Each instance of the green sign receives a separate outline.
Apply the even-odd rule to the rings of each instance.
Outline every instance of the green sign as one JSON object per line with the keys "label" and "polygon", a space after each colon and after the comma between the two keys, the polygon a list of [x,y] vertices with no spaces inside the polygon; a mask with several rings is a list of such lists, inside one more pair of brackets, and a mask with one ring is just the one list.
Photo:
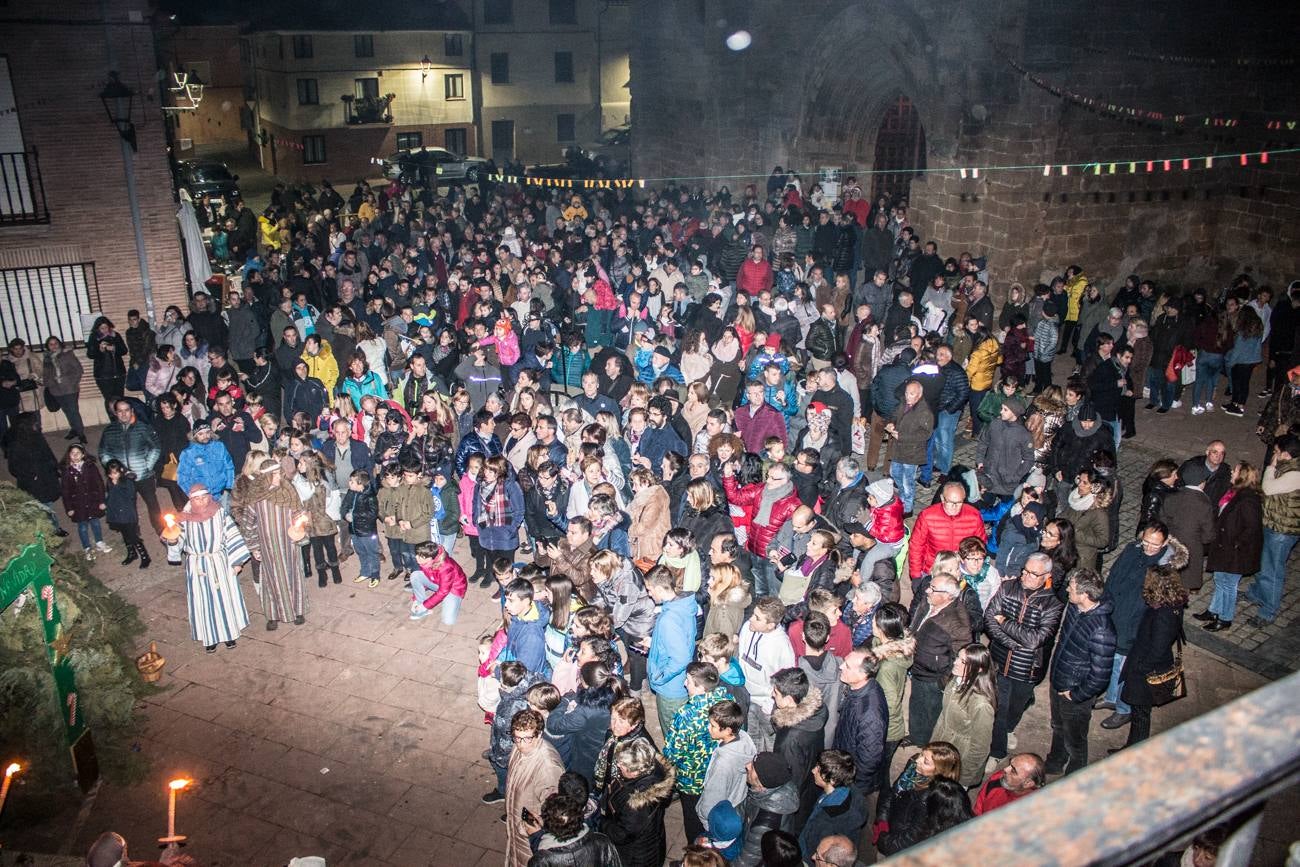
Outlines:
{"label": "green sign", "polygon": [[0,610],[7,608],[24,592],[30,588],[42,625],[47,651],[52,668],[68,744],[73,747],[87,730],[79,708],[74,669],[68,657],[69,637],[63,626],[50,569],[53,561],[40,541],[25,547],[0,574]]}

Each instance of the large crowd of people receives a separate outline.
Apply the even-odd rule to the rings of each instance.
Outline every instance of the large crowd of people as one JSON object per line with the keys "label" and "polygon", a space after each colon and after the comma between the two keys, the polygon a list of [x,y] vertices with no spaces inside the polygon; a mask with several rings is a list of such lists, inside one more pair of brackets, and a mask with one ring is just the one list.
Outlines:
{"label": "large crowd of people", "polygon": [[[250,622],[238,574],[248,565],[268,630],[306,622],[312,573],[320,589],[343,582],[341,563],[357,558],[356,585],[409,598],[409,618],[455,624],[468,593],[490,594],[501,620],[480,639],[478,699],[490,728],[484,755],[497,776],[483,802],[503,804],[508,864],[662,865],[668,856],[665,816],[680,809],[688,865],[837,865],[900,851],[1085,767],[1094,714],[1136,743],[1151,735],[1154,708],[1178,697],[1185,608],[1211,572],[1213,602],[1192,623],[1220,632],[1240,618],[1239,584],[1258,624],[1279,616],[1287,558],[1300,536],[1300,281],[1277,295],[1244,277],[1222,291],[1174,293],[1133,274],[1108,291],[1073,264],[1049,283],[989,294],[989,264],[967,253],[944,259],[908,225],[906,202],[867,198],[851,178],[840,202],[778,170],[763,188],[586,192],[491,184],[446,190],[359,184],[347,201],[331,188],[279,188],[261,218],[240,202],[198,204],[230,277],[152,322],[135,310],[98,319],[81,350],[51,337],[39,357],[16,338],[0,368],[0,396],[11,472],[63,536],[72,521],[87,560],[111,553],[100,522],[120,535],[126,562],[148,566],[159,535],[185,572],[192,636],[211,653],[233,647]],[[1223,442],[1155,463],[1146,479],[1121,479],[1116,458],[1143,412],[1258,413],[1263,460],[1229,455]],[[1017,750],[1016,729],[1035,700],[1049,704],[1052,743],[1044,756]],[[86,364],[111,415],[93,450],[77,408]],[[40,431],[40,403],[66,416],[71,444],[59,460]],[[1136,527],[1119,518],[1124,497],[1141,499]],[[960,439],[977,443],[968,466],[954,456]],[[1252,373],[1267,359],[1262,392],[1252,396]]]}

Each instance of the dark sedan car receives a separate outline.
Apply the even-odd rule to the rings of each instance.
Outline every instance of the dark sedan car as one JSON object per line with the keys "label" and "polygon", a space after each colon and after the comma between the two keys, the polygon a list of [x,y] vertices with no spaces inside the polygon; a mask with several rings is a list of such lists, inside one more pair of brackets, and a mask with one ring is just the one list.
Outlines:
{"label": "dark sedan car", "polygon": [[190,193],[191,197],[196,201],[203,195],[220,196],[230,202],[240,197],[238,184],[239,176],[232,174],[224,163],[213,160],[189,160],[178,163],[178,184]]}

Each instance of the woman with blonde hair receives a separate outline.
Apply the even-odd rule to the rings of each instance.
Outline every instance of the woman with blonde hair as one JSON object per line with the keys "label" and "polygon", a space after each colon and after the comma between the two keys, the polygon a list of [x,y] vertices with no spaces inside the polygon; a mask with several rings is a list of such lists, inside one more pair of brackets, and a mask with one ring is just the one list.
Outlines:
{"label": "woman with blonde hair", "polygon": [[718,633],[734,638],[745,621],[745,611],[751,600],[750,590],[739,570],[733,563],[711,565],[708,587],[708,592],[710,604],[704,627],[704,634]]}
{"label": "woman with blonde hair", "polygon": [[614,414],[608,411],[601,411],[596,414],[594,422],[604,428],[606,435],[605,449],[616,457],[626,477],[632,468],[632,451],[628,442],[623,436],[620,421]]}
{"label": "woman with blonde hair", "polygon": [[1215,632],[1230,629],[1235,615],[1238,585],[1243,576],[1258,572],[1261,564],[1263,545],[1261,475],[1258,468],[1248,462],[1240,462],[1234,467],[1231,487],[1216,505],[1216,537],[1207,550],[1207,570],[1213,573],[1214,593],[1208,608],[1192,617],[1201,622],[1204,629]]}

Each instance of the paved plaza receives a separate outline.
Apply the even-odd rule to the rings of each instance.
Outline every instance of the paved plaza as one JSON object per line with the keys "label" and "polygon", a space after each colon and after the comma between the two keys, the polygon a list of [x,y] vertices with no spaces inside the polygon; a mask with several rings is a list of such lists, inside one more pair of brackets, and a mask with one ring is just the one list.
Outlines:
{"label": "paved plaza", "polygon": [[[493,773],[481,755],[487,744],[487,728],[475,701],[475,641],[499,619],[498,606],[485,591],[472,586],[457,626],[444,628],[436,617],[411,623],[401,584],[387,581],[374,590],[355,584],[356,558],[344,565],[344,584],[318,588],[310,581],[306,625],[266,632],[247,571],[242,579],[253,622],[236,648],[209,655],[189,635],[181,570],[166,565],[154,541],[155,565],[146,571],[118,565],[120,551],[100,558],[94,572],[139,608],[147,628],[142,645],[153,639],[168,661],[159,692],[143,702],[138,748],[150,765],[147,781],[134,787],[103,785],[88,811],[52,817],[37,827],[8,830],[6,844],[19,851],[79,853],[104,829],[115,829],[131,840],[135,857],[147,857],[150,840],[165,832],[164,781],[186,775],[197,783],[181,800],[179,828],[191,837],[193,853],[206,867],[285,864],[292,856],[323,855],[331,866],[499,865],[503,859],[502,805],[483,806],[478,797],[493,786]],[[1298,665],[1294,569],[1283,614],[1271,628],[1252,631],[1241,614],[1232,630],[1212,637],[1188,620],[1190,698],[1154,713],[1156,732],[1237,697]],[[1249,421],[1219,416],[1191,420],[1178,411],[1159,417],[1139,411],[1139,438],[1126,442],[1120,459],[1126,484],[1121,536],[1128,538],[1135,520],[1140,480],[1159,449],[1182,458],[1194,454],[1213,433],[1229,442],[1229,460],[1262,457]],[[1300,815],[1300,801],[1293,790],[1270,807],[1256,864],[1279,863],[1290,827],[1276,817]],[[1019,729],[1019,748],[1046,752],[1048,736],[1046,686]],[[1125,731],[1107,732],[1094,724],[1091,750],[1095,761],[1124,740]],[[670,851],[683,845],[678,807],[669,809]],[[468,561],[463,540],[457,558]],[[957,457],[970,457],[967,442]],[[61,455],[63,441],[50,440]]]}

